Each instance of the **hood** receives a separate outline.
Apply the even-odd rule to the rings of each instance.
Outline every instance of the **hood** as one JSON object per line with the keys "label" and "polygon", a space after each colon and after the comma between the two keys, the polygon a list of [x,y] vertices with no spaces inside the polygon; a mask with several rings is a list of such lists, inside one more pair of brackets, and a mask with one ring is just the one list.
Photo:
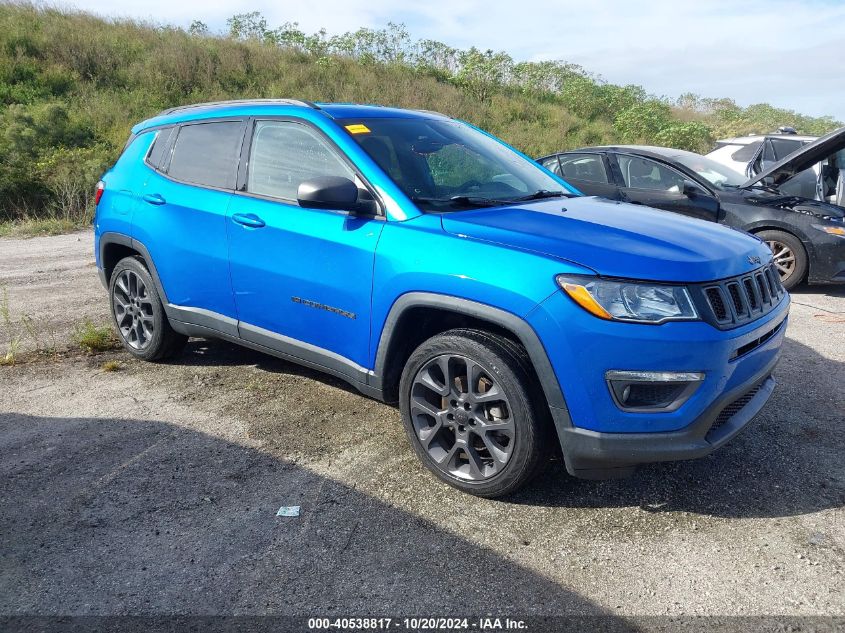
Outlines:
{"label": "hood", "polygon": [[604,276],[671,282],[700,282],[717,280],[751,271],[771,259],[771,252],[760,240],[734,229],[664,211],[592,197],[579,197],[570,199],[555,199],[533,204],[448,213],[442,216],[443,230],[461,237],[482,240],[569,261],[591,269]]}
{"label": "hood", "polygon": [[791,177],[809,168],[837,152],[845,148],[845,126],[820,138],[788,156],[752,178],[743,184],[743,188],[752,186],[766,179],[776,186],[781,184]]}

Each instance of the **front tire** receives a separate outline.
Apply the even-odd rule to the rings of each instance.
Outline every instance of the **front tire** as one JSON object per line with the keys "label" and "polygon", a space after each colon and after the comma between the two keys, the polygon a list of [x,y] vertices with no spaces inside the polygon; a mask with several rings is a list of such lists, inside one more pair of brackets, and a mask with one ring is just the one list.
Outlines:
{"label": "front tire", "polygon": [[452,330],[427,340],[412,353],[404,369],[400,383],[400,406],[404,425],[409,441],[423,464],[443,481],[464,492],[483,497],[497,497],[509,494],[526,484],[547,460],[549,447],[553,444],[548,437],[549,422],[544,412],[542,394],[530,378],[530,364],[523,350],[508,339],[477,330]]}
{"label": "front tire", "polygon": [[168,320],[152,277],[141,259],[136,257],[128,257],[119,261],[112,272],[109,287],[109,293],[112,317],[119,337],[126,350],[135,357],[147,361],[157,361],[172,357],[183,349],[187,341],[187,337],[174,331]]}
{"label": "front tire", "polygon": [[808,267],[808,257],[804,246],[797,237],[787,232],[776,230],[766,230],[757,234],[769,247],[773,254],[773,260],[780,276],[781,283],[788,291],[793,289],[806,278]]}

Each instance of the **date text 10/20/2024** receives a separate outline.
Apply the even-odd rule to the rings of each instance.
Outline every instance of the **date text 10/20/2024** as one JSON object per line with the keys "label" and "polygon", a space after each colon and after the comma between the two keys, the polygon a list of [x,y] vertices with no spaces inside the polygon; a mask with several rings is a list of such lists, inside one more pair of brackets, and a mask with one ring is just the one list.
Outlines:
{"label": "date text 10/20/2024", "polygon": [[308,618],[308,629],[313,630],[401,630],[414,631],[463,630],[478,631],[482,633],[512,630],[528,630],[528,625],[524,620],[508,618],[491,617],[477,618],[421,617],[405,618],[373,617],[324,618]]}

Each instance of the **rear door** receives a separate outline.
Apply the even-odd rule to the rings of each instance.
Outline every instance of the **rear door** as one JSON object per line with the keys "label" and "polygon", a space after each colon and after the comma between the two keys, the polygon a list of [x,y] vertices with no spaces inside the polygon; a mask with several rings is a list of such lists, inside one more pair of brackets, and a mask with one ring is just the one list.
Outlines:
{"label": "rear door", "polygon": [[544,166],[566,180],[584,194],[592,196],[598,196],[616,200],[620,198],[619,188],[610,176],[609,167],[603,154],[597,153],[565,153],[542,160]]}
{"label": "rear door", "polygon": [[[623,185],[620,190],[622,200],[628,202],[667,210],[710,221],[717,221],[719,212],[719,201],[704,188],[688,178],[681,172],[661,162],[637,155],[618,153],[613,155],[614,166],[618,171]],[[685,182],[696,185],[685,194]]]}
{"label": "rear door", "polygon": [[362,197],[371,194],[350,162],[318,128],[301,120],[269,119],[254,121],[244,153],[241,190],[233,197],[228,216],[230,267],[240,321],[240,336],[248,340],[347,374],[359,375],[369,361],[369,335],[374,253],[385,221],[381,215],[363,216],[340,210],[302,208],[296,200],[299,183],[320,176],[341,176],[358,182]]}
{"label": "rear door", "polygon": [[[147,246],[170,304],[180,320],[224,329],[228,334],[236,334],[236,314],[229,274],[226,214],[236,181],[239,158],[245,127],[244,119],[185,123],[167,134],[160,135],[147,158],[149,172],[133,222],[133,237]],[[167,143],[159,147],[158,140]]]}

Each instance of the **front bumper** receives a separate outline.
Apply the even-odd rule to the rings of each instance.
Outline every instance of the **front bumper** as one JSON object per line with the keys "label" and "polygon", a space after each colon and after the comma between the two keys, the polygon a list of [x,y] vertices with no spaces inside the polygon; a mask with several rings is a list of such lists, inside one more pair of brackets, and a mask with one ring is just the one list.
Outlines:
{"label": "front bumper", "polygon": [[638,464],[699,458],[711,453],[734,437],[751,421],[767,402],[776,384],[772,372],[779,359],[775,358],[750,381],[725,394],[715,402],[689,426],[679,431],[659,433],[603,433],[575,427],[564,429],[561,439],[566,467],[571,475],[588,479],[603,479],[628,476]]}
{"label": "front bumper", "polygon": [[[697,458],[712,452],[740,431],[766,403],[775,384],[771,374],[778,360],[788,322],[789,298],[787,294],[776,308],[761,318],[730,330],[720,330],[704,322],[680,322],[654,326],[611,322],[595,318],[563,296],[553,295],[527,317],[543,341],[554,341],[546,349],[566,405],[551,409],[568,472],[580,477],[599,478],[625,476],[641,463]],[[608,370],[699,372],[705,375],[697,390],[676,410],[635,412],[619,409],[604,377]]]}
{"label": "front bumper", "polygon": [[809,229],[814,231],[813,239],[811,243],[804,244],[810,255],[808,279],[809,283],[828,284],[832,283],[836,284],[845,283],[845,238],[839,236],[829,235],[815,229]]}

